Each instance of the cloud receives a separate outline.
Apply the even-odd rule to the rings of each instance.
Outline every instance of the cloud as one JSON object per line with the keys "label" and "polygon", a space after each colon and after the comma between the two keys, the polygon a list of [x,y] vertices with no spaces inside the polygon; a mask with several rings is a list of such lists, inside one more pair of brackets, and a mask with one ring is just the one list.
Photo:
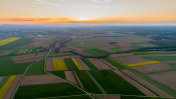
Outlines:
{"label": "cloud", "polygon": [[46,5],[58,7],[61,5],[50,2],[42,0],[36,0],[36,1]]}
{"label": "cloud", "polygon": [[2,24],[6,23],[4,24],[8,23],[9,25],[9,23],[16,24],[50,24],[59,23],[57,24],[62,23],[69,23],[76,22],[74,20],[67,18],[7,18],[3,19],[0,19],[0,24]]}
{"label": "cloud", "polygon": [[111,3],[113,1],[111,0],[91,0],[91,1],[96,3],[103,4]]}

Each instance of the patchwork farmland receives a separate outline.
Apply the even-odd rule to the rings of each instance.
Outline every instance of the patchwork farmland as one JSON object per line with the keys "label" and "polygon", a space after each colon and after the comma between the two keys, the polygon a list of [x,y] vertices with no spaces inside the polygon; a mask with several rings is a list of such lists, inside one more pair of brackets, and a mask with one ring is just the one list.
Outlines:
{"label": "patchwork farmland", "polygon": [[49,31],[44,28],[39,31],[30,31],[31,33],[24,31],[20,34],[15,34],[12,36],[5,36],[6,39],[0,39],[0,99],[73,99],[155,99],[172,99],[176,97],[175,75],[176,67],[176,52],[174,48],[167,49],[166,47],[162,47],[158,44],[149,36],[144,36],[135,32],[122,32],[115,28],[113,29],[109,28],[108,30],[104,29],[103,30],[86,29],[87,34],[83,28],[78,29],[76,28],[71,31],[68,29],[59,30],[55,29]]}

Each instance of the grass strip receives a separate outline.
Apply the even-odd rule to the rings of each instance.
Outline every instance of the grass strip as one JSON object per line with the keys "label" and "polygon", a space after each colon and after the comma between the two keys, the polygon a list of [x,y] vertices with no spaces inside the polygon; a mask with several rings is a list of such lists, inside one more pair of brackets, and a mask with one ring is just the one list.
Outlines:
{"label": "grass strip", "polygon": [[65,58],[64,61],[65,62],[68,69],[69,70],[78,70],[78,69],[74,63],[71,58]]}
{"label": "grass strip", "polygon": [[99,93],[100,95],[101,91],[99,89],[89,76],[85,71],[76,71],[78,77],[84,87],[88,92],[95,93]]}
{"label": "grass strip", "polygon": [[96,85],[103,94],[106,94],[107,93],[104,89],[96,80],[88,71],[86,71],[88,75]]}
{"label": "grass strip", "polygon": [[135,70],[131,70],[133,69],[129,70],[130,71],[136,75],[140,77],[148,82],[149,82],[153,85],[167,93],[174,97],[176,97],[176,93],[173,89],[169,88],[166,86],[160,83],[155,80],[153,80],[153,79],[148,77],[141,73]]}
{"label": "grass strip", "polygon": [[66,79],[66,77],[64,71],[51,71],[49,72],[55,75],[64,79]]}
{"label": "grass strip", "polygon": [[129,69],[129,67],[120,62],[115,59],[111,57],[107,57],[103,59],[105,60],[112,65],[118,68],[119,69]]}
{"label": "grass strip", "polygon": [[94,70],[98,70],[99,69],[86,58],[80,58],[90,69]]}

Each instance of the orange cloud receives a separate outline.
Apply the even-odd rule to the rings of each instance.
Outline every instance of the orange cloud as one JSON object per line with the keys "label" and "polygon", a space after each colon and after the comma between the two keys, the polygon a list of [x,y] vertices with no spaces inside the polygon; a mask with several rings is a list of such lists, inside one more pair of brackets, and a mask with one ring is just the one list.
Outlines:
{"label": "orange cloud", "polygon": [[0,24],[88,24],[103,23],[120,22],[160,22],[171,21],[175,21],[176,19],[159,18],[143,18],[145,17],[141,18],[126,18],[120,17],[122,18],[114,17],[110,17],[108,18],[97,18],[93,19],[81,20],[74,18],[1,18],[0,20]]}

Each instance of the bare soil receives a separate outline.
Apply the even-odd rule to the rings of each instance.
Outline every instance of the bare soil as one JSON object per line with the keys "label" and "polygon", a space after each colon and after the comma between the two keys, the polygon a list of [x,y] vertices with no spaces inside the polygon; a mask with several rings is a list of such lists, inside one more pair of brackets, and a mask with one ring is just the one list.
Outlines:
{"label": "bare soil", "polygon": [[15,63],[25,63],[38,61],[44,58],[33,58],[35,59],[31,59],[25,60],[15,61]]}
{"label": "bare soil", "polygon": [[123,72],[129,76],[130,77],[137,81],[146,87],[150,89],[154,92],[158,94],[159,96],[166,97],[171,97],[171,96],[158,88],[148,82],[137,76],[131,72],[127,70],[122,70],[122,72]]}
{"label": "bare soil", "polygon": [[43,84],[53,83],[57,83],[66,82],[64,80],[58,77],[51,75],[34,75],[30,76],[25,76],[25,77],[21,85],[28,85]]}
{"label": "bare soil", "polygon": [[0,77],[0,82],[3,78],[5,77]]}
{"label": "bare soil", "polygon": [[122,73],[118,70],[114,70],[115,73],[127,81],[131,84],[142,92],[146,95],[149,96],[156,96],[156,95],[147,89],[145,88],[141,85],[135,81],[131,79]]}
{"label": "bare soil", "polygon": [[47,60],[46,67],[46,71],[54,71],[54,66],[53,65],[52,58],[48,58]]}
{"label": "bare soil", "polygon": [[108,70],[112,68],[109,67],[101,61],[99,59],[93,58],[88,58],[89,61],[95,65],[98,69],[103,70]]}
{"label": "bare soil", "polygon": [[116,58],[117,60],[125,64],[133,64],[145,61],[149,61],[138,56],[129,56],[127,57],[120,57]]}
{"label": "bare soil", "polygon": [[150,75],[148,76],[163,84],[176,91],[176,71],[170,71],[168,72],[162,72],[155,74]]}
{"label": "bare soil", "polygon": [[90,70],[88,66],[81,60],[79,56],[75,57],[75,58],[78,63],[83,69],[84,70]]}
{"label": "bare soil", "polygon": [[155,64],[151,64],[138,66],[133,66],[131,67],[142,73],[155,72],[155,71],[166,70],[173,68],[167,64],[163,63],[159,63]]}
{"label": "bare soil", "polygon": [[120,95],[111,95],[105,94],[107,95],[103,94],[97,94],[93,96],[98,98],[96,99],[120,99]]}
{"label": "bare soil", "polygon": [[10,99],[10,98],[14,91],[17,86],[18,83],[21,77],[21,75],[17,75],[17,76],[13,82],[12,83],[8,90],[6,92],[4,96],[3,95],[3,99]]}
{"label": "bare soil", "polygon": [[117,54],[112,54],[111,57],[119,57],[128,56],[132,56],[134,54],[130,53],[121,53]]}
{"label": "bare soil", "polygon": [[118,69],[112,65],[108,62],[102,59],[101,58],[102,61],[111,67],[113,68],[111,69]]}
{"label": "bare soil", "polygon": [[4,56],[9,54],[13,51],[11,50],[7,50],[9,51],[6,51],[0,54],[0,56]]}
{"label": "bare soil", "polygon": [[67,80],[75,84],[76,84],[76,82],[72,73],[72,71],[64,71],[66,76],[66,80]]}
{"label": "bare soil", "polygon": [[29,59],[35,58],[44,57],[45,55],[45,53],[36,53],[34,54],[30,54],[26,55],[14,56],[10,58],[14,61],[17,61]]}

